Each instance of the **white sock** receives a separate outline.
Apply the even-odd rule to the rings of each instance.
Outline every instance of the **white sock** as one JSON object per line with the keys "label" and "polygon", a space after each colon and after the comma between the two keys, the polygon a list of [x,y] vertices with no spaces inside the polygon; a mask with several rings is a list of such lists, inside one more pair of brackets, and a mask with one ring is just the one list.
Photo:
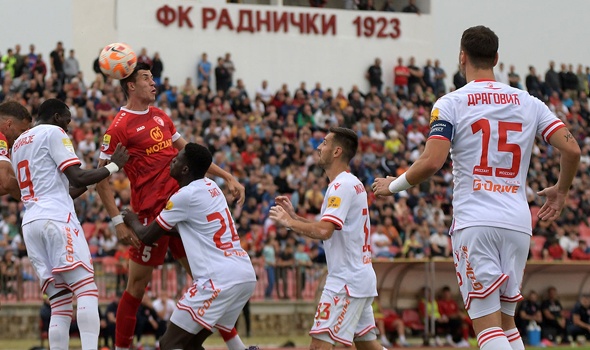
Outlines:
{"label": "white sock", "polygon": [[513,350],[506,336],[503,331],[500,327],[490,327],[480,332],[477,336],[478,345],[480,346],[480,350]]}
{"label": "white sock", "polygon": [[100,329],[100,320],[98,310],[98,289],[92,277],[90,279],[78,282],[73,285],[72,286],[77,299],[77,320],[82,347],[83,350],[93,350],[98,348],[98,341]]}
{"label": "white sock", "polygon": [[525,350],[525,347],[523,341],[517,328],[513,328],[504,332],[512,348],[512,350]]}
{"label": "white sock", "polygon": [[225,342],[228,349],[229,350],[243,350],[248,349],[242,341],[239,335],[237,335]]}
{"label": "white sock", "polygon": [[400,343],[405,344],[407,342],[405,336],[406,335],[399,335],[399,341]]}
{"label": "white sock", "polygon": [[51,308],[51,315],[48,334],[49,345],[52,350],[67,350],[69,347],[69,331],[73,313],[72,306],[72,293],[67,294],[50,300]]}

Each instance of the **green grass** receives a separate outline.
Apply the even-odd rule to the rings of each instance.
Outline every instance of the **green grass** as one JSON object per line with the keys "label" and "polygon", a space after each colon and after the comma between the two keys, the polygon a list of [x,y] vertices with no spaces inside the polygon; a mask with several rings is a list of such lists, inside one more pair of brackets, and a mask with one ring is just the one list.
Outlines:
{"label": "green grass", "polygon": [[[310,337],[306,335],[299,335],[297,336],[272,336],[243,338],[245,345],[257,345],[263,350],[269,347],[277,348],[289,340],[295,343],[296,347],[300,349],[309,347]],[[0,349],[5,350],[27,350],[34,346],[40,346],[40,341],[35,339],[29,340],[20,340],[14,339],[12,340],[0,340]],[[225,349],[223,341],[217,334],[209,338],[204,345],[206,349]],[[453,348],[424,348],[419,346],[420,340],[416,338],[411,340],[417,347],[407,348],[416,350],[423,349],[451,350]],[[80,341],[77,337],[70,340],[70,350],[76,350],[80,349]],[[142,340],[145,345],[153,346],[154,342],[153,336],[145,336]],[[571,350],[572,346],[561,346],[559,347],[551,347],[552,350]],[[576,347],[578,349],[590,349],[590,344]],[[540,347],[528,347],[527,345],[526,350],[540,350]],[[339,347],[336,349],[348,349],[343,347]],[[45,341],[45,348],[48,346],[47,341]],[[475,346],[469,349],[477,349]]]}

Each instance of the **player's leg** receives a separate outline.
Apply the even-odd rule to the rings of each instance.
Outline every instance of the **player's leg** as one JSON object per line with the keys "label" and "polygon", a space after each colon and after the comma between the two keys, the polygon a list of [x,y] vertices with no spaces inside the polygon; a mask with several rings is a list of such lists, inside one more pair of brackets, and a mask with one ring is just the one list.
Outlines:
{"label": "player's leg", "polygon": [[56,350],[64,350],[69,348],[69,331],[73,313],[72,294],[69,290],[56,288],[52,285],[46,292],[53,295],[48,296],[51,307],[51,315],[48,334],[49,348]]}
{"label": "player's leg", "polygon": [[79,267],[73,270],[60,273],[63,278],[68,284],[73,293],[76,297],[77,309],[76,313],[78,326],[82,345],[82,349],[96,349],[98,345],[98,341],[100,330],[100,319],[98,311],[98,290],[94,280],[94,275],[81,267]]}
{"label": "player's leg", "polygon": [[454,231],[452,237],[453,242],[455,263],[460,290],[463,297],[465,306],[473,322],[473,327],[477,336],[478,344],[482,350],[511,350],[511,346],[502,328],[500,289],[509,278],[503,272],[499,261],[502,237],[494,227],[477,226]]}
{"label": "player's leg", "polygon": [[204,341],[213,333],[211,331],[204,329],[202,329],[198,334],[194,335],[187,346],[185,346],[184,350],[204,350],[203,345]]}
{"label": "player's leg", "polygon": [[226,290],[227,294],[220,295],[217,307],[218,307],[222,310],[218,318],[215,323],[229,350],[245,350],[247,347],[240,338],[235,327],[236,322],[244,307],[251,297],[255,288],[256,282],[248,282],[232,286]]}
{"label": "player's leg", "polygon": [[116,315],[116,330],[115,341],[116,349],[129,349],[132,345],[137,320],[136,315],[144,295],[147,286],[152,278],[153,266],[147,265],[142,265],[130,259],[129,264],[129,275],[127,287],[120,299]]}
{"label": "player's leg", "polygon": [[[171,252],[173,256],[184,268],[188,274],[192,276],[192,274],[181,239],[177,237],[171,237],[169,241],[169,245]],[[222,330],[220,328],[219,332],[227,346],[229,350],[242,350],[247,349],[240,337],[237,331],[234,326],[230,331]]]}
{"label": "player's leg", "polygon": [[373,298],[351,298],[353,302],[359,304],[360,315],[354,333],[354,345],[359,350],[382,350],[383,348],[382,344],[377,340],[376,325],[372,306]]}
{"label": "player's leg", "polygon": [[184,349],[182,350],[195,349],[201,349],[200,345],[196,347],[192,344],[197,343],[202,344],[206,337],[202,338],[196,338],[201,334],[194,334],[190,333],[178,326],[171,321],[168,326],[166,331],[162,337],[160,341],[160,350],[177,350]]}
{"label": "player's leg", "polygon": [[516,307],[516,303],[522,299],[520,292],[520,286],[522,282],[526,261],[530,247],[530,236],[522,232],[502,229],[498,229],[500,234],[504,236],[503,243],[500,256],[502,269],[505,275],[509,276],[508,281],[500,288],[501,294],[500,298],[501,302],[502,326],[504,332],[508,339],[513,350],[524,350],[525,348],[523,341],[514,320]]}

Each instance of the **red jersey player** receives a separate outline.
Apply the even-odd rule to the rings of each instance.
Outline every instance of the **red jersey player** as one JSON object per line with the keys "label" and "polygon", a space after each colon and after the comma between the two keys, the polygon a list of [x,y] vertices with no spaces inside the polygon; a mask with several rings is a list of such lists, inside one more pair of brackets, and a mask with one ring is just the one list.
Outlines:
{"label": "red jersey player", "polygon": [[[177,182],[168,175],[171,161],[188,142],[177,132],[171,118],[161,110],[149,105],[155,101],[156,89],[149,65],[138,63],[132,74],[120,82],[127,99],[127,105],[121,109],[104,135],[99,165],[104,167],[114,150],[114,145],[120,143],[128,149],[130,158],[124,169],[131,183],[131,205],[143,223],[150,224],[164,207],[168,199],[178,188]],[[163,263],[169,245],[174,257],[191,273],[181,239],[174,237],[163,237],[151,246],[142,244],[131,230],[125,225],[117,207],[108,181],[103,181],[96,187],[99,195],[114,223],[119,241],[131,245],[128,286],[122,296],[117,314],[115,344],[117,349],[126,349],[131,348],[136,321],[136,314],[148,284],[151,280],[153,268]],[[244,188],[231,175],[212,163],[208,173],[223,178],[228,184],[229,189],[240,205],[244,199]],[[230,350],[244,350],[245,347],[234,328],[231,332],[221,332]]]}
{"label": "red jersey player", "polygon": [[15,101],[8,101],[0,104],[0,191],[0,195],[10,194],[14,199],[20,199],[21,195],[17,180],[14,173],[9,157],[9,152],[15,140],[25,131],[29,128],[32,120],[31,116],[26,108]]}

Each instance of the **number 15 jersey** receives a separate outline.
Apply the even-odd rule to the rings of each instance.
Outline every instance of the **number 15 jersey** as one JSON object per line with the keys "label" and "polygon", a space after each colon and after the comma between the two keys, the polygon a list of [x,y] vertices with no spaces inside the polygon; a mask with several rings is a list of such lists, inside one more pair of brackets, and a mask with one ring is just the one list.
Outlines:
{"label": "number 15 jersey", "polygon": [[531,234],[531,216],[526,197],[526,180],[533,146],[537,134],[547,142],[556,131],[565,126],[549,109],[545,104],[525,91],[513,88],[505,84],[486,80],[484,81],[473,81],[461,88],[440,98],[433,107],[430,124],[431,128],[429,138],[451,140],[451,157],[453,165],[454,186],[453,199],[454,220],[451,231],[473,226],[491,226],[516,230]]}

